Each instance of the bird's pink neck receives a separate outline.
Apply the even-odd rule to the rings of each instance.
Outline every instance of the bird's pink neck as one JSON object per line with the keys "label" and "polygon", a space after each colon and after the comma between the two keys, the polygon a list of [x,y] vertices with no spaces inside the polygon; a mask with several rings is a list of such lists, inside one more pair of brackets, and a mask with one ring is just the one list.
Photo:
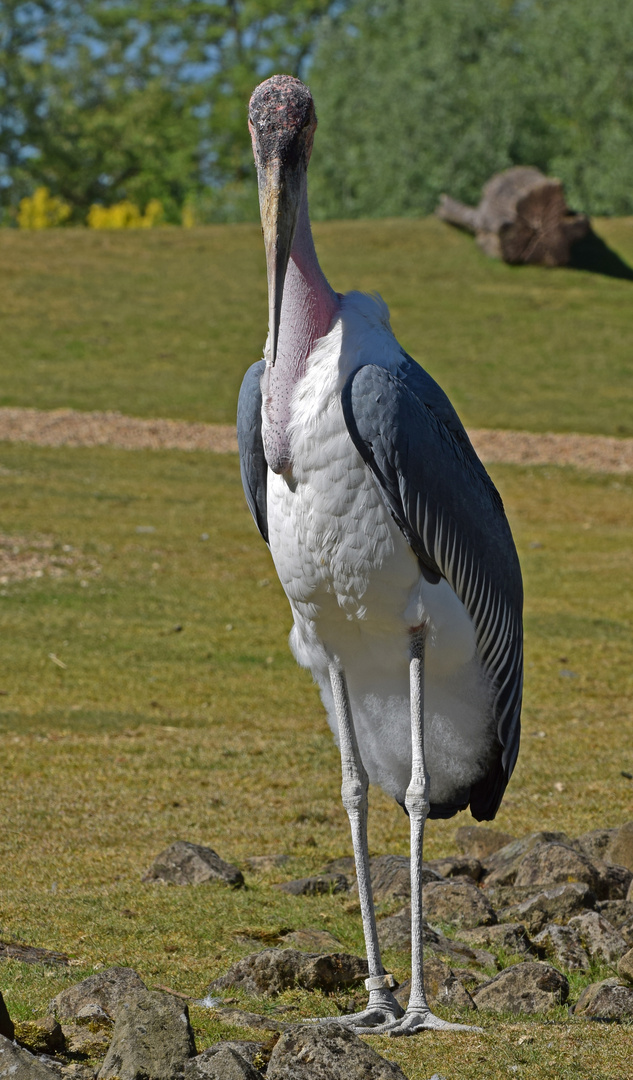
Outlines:
{"label": "bird's pink neck", "polygon": [[291,467],[291,459],[288,426],[294,389],[305,373],[307,360],[317,340],[328,333],[340,305],[340,300],[327,281],[319,265],[312,237],[308,209],[307,195],[304,191],[284,286],[276,363],[274,367],[267,364],[262,381],[263,413],[263,439],[266,461],[273,472],[282,474]]}

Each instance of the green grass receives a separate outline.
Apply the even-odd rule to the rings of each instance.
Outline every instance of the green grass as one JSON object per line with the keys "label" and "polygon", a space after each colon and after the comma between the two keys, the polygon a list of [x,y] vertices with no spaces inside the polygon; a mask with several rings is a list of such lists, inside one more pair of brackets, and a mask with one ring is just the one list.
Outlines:
{"label": "green grass", "polygon": [[[13,963],[0,964],[0,987],[15,1018],[41,1014],[54,992],[103,965],[130,964],[153,986],[161,984],[198,996],[234,960],[255,947],[239,941],[239,929],[326,926],[350,951],[363,952],[359,914],[344,896],[293,898],[271,889],[276,880],[317,870],[327,859],[350,852],[348,825],[339,799],[339,761],[315,689],[287,652],[289,612],[265,549],[244,508],[235,456],[37,448],[5,444],[0,446],[2,531],[22,550],[54,563],[69,559],[62,576],[52,577],[42,561],[42,577],[0,584],[3,636],[0,711],[0,936],[67,951],[77,963],[68,973]],[[633,787],[620,773],[633,770],[633,726],[630,713],[633,478],[590,476],[569,469],[496,467],[492,472],[507,504],[524,569],[526,586],[526,694],[523,747],[497,825],[517,835],[539,828],[563,829],[572,834],[630,819]],[[569,1020],[562,1008],[549,1017],[520,1021],[482,1017],[486,1034],[371,1043],[400,1064],[411,1080],[426,1080],[435,1070],[454,1080],[500,1080],[512,1074],[538,1080],[626,1080],[632,1041],[630,1030]],[[291,856],[286,868],[262,877],[246,873],[248,890],[151,887],[139,878],[155,854],[177,837],[208,844],[243,867],[247,855],[282,851]],[[407,853],[407,823],[400,809],[377,790],[371,790],[371,851]],[[287,1007],[296,1018],[329,1010],[337,1003],[297,991],[268,1004],[239,997],[245,1007]],[[471,819],[463,815],[428,826],[427,857],[452,852],[455,828]],[[196,1007],[192,1012],[199,1046],[237,1032]],[[395,952],[386,957],[399,978],[408,975],[409,956]]]}
{"label": "green grass", "polygon": [[[233,422],[238,388],[244,369],[261,355],[267,320],[263,246],[258,226],[242,225],[106,233],[77,229],[32,233],[0,229],[0,311],[4,376],[0,404],[45,408],[112,409],[139,416],[158,415],[226,423]],[[633,435],[633,384],[631,354],[633,331],[633,282],[578,271],[507,267],[482,256],[471,239],[434,219],[317,223],[314,234],[324,270],[337,290],[379,290],[391,308],[393,328],[401,342],[444,386],[467,424],[474,426]],[[633,218],[598,222],[597,231],[629,264],[633,264]]]}

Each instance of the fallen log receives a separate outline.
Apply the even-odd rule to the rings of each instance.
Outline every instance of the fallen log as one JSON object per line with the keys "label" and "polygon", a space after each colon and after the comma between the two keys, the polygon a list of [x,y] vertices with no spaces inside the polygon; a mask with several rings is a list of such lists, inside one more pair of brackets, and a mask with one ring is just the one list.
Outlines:
{"label": "fallen log", "polygon": [[544,175],[539,169],[532,167],[516,167],[494,175],[483,188],[481,201],[477,207],[468,206],[444,194],[436,211],[439,218],[475,235],[478,246],[489,256],[502,259],[509,264],[534,264],[548,266],[562,266],[570,264],[572,245],[590,232],[589,218],[584,214],[572,212],[567,206],[561,181]]}

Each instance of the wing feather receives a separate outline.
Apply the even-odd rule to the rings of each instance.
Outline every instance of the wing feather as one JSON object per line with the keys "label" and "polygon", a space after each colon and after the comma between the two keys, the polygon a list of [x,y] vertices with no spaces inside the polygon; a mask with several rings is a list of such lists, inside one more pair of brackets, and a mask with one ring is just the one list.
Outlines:
{"label": "wing feather", "polygon": [[471,788],[470,803],[475,818],[494,818],[515,762],[518,750],[522,688],[522,583],[518,558],[501,500],[447,398],[434,381],[405,354],[397,374],[370,363],[351,374],[342,391],[343,411],[350,436],[372,474],[391,513],[421,562],[447,580],[472,617],[480,662],[491,682],[498,743],[497,752],[485,777]]}

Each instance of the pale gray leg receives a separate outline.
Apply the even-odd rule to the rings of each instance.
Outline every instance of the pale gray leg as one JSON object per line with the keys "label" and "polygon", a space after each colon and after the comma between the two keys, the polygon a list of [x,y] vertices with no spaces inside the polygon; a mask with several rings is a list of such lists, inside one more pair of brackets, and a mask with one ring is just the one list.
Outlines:
{"label": "pale gray leg", "polygon": [[405,1015],[401,1020],[383,1027],[390,1035],[411,1035],[424,1030],[482,1030],[459,1024],[452,1024],[434,1015],[427,1004],[424,988],[423,967],[423,922],[422,877],[424,825],[429,812],[429,782],[424,753],[424,657],[427,628],[426,623],[412,630],[410,652],[410,695],[412,750],[412,776],[405,798],[405,804],[410,820],[412,952],[411,957],[412,965],[411,994]]}
{"label": "pale gray leg", "polygon": [[345,676],[340,664],[335,658],[330,665],[330,677],[338,724],[342,771],[342,800],[350,822],[369,972],[366,987],[369,991],[369,1002],[366,1010],[351,1017],[341,1017],[339,1021],[360,1030],[372,1029],[379,1025],[390,1024],[403,1015],[403,1010],[390,992],[395,983],[391,975],[386,974],[381,961],[370,876],[367,834],[368,778],[359,753]]}

